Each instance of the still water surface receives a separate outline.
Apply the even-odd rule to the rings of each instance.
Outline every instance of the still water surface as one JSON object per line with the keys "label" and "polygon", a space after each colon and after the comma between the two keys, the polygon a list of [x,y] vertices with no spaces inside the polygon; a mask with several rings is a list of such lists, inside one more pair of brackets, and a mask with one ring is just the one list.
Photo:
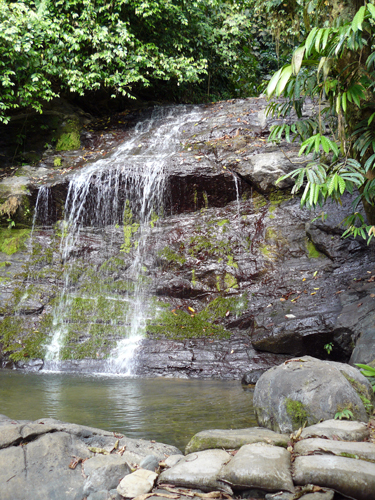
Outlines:
{"label": "still water surface", "polygon": [[0,370],[0,413],[18,420],[32,420],[49,417],[68,422],[87,425],[107,430],[120,432],[128,437],[150,439],[174,445],[183,450],[186,444],[195,433],[205,429],[222,428],[222,429],[251,427],[257,424],[252,405],[252,393],[243,390],[239,381],[168,379],[142,379],[107,376],[100,376],[53,373],[27,373],[5,370]]}

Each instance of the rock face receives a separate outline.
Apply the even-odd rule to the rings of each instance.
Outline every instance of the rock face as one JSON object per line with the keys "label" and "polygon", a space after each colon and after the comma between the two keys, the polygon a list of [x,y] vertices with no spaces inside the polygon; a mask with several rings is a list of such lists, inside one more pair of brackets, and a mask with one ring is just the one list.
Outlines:
{"label": "rock face", "polygon": [[[144,308],[145,338],[135,349],[132,373],[144,376],[216,377],[238,379],[246,372],[258,374],[294,356],[312,355],[327,358],[325,346],[333,344],[330,359],[348,361],[358,336],[371,335],[374,313],[375,247],[356,240],[342,240],[339,225],[350,205],[350,196],[344,199],[343,207],[326,206],[330,216],[327,221],[310,222],[317,214],[300,209],[298,200],[291,200],[285,184],[282,191],[274,186],[277,177],[291,168],[292,164],[285,156],[295,157],[298,148],[282,143],[278,146],[268,145],[263,137],[274,122],[264,120],[264,101],[260,98],[183,108],[188,117],[179,130],[181,145],[165,162],[165,183],[163,209],[157,207],[147,229],[140,231],[135,214],[124,226],[123,216],[128,186],[131,192],[144,176],[141,155],[150,140],[150,135],[142,136],[142,143],[131,143],[132,154],[124,165],[118,148],[108,153],[109,161],[103,155],[132,135],[138,115],[134,113],[115,129],[100,132],[85,131],[81,139],[86,149],[78,152],[69,164],[55,170],[47,159],[36,169],[19,172],[28,178],[25,187],[30,193],[30,210],[37,202],[39,227],[33,231],[32,240],[28,229],[0,230],[3,243],[0,249],[0,356],[3,366],[31,367],[27,360],[38,360],[33,369],[41,368],[56,325],[64,332],[59,358],[71,361],[71,369],[95,369],[95,362],[102,366],[120,341],[128,336],[134,290],[141,289]],[[74,246],[65,246],[68,227],[60,221],[70,181],[80,173],[90,179],[80,221],[84,225],[74,236]],[[80,167],[91,157],[102,158],[100,174],[89,177],[92,165]],[[135,275],[133,265],[140,247],[146,252],[140,274]],[[102,211],[103,200],[98,198],[101,188],[109,192],[110,217]],[[145,110],[142,118],[153,121],[152,110]],[[154,133],[165,117],[153,124]]]}
{"label": "rock face", "polygon": [[306,422],[311,425],[323,420],[331,419],[338,413],[347,410],[351,411],[355,419],[366,422],[372,413],[374,398],[372,388],[367,379],[361,375],[358,370],[342,363],[323,361],[307,356],[293,359],[277,367],[271,369],[262,375],[256,384],[253,402],[259,424],[278,432],[288,433],[303,426]]}

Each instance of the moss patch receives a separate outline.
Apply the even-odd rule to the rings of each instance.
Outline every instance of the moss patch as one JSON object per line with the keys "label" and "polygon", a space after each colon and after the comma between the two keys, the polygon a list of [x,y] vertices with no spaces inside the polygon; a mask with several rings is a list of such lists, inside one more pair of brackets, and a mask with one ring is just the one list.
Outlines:
{"label": "moss patch", "polygon": [[30,328],[25,323],[25,318],[17,316],[10,316],[4,318],[0,325],[0,341],[3,347],[3,351],[6,353],[10,353],[10,359],[14,361],[19,361],[28,359],[43,358],[45,350],[44,348],[45,334],[42,329]]}
{"label": "moss patch", "polygon": [[306,239],[306,248],[308,253],[308,257],[311,258],[321,258],[325,256],[317,250],[314,244],[310,239]]}
{"label": "moss patch", "polygon": [[0,252],[2,252],[9,256],[25,248],[25,244],[30,234],[30,229],[8,229],[0,228]]}
{"label": "moss patch", "polygon": [[168,247],[165,247],[165,248],[161,250],[158,252],[158,256],[162,258],[167,260],[168,262],[175,263],[182,265],[186,262],[186,258],[183,256],[175,252]]}
{"label": "moss patch", "polygon": [[297,428],[301,427],[308,419],[308,414],[303,403],[299,401],[290,398],[286,398],[285,403],[286,411],[292,421],[293,425]]}
{"label": "moss patch", "polygon": [[71,119],[62,127],[56,146],[56,151],[66,151],[75,150],[79,149],[81,145],[80,140],[80,129],[79,120],[75,120]]}
{"label": "moss patch", "polygon": [[233,314],[240,315],[246,308],[248,303],[246,294],[236,297],[226,298],[220,297],[212,301],[205,309],[198,313],[189,313],[179,309],[174,309],[170,310],[169,306],[161,302],[156,302],[155,313],[155,318],[148,321],[147,326],[147,333],[152,336],[176,339],[195,338],[201,338],[205,337],[216,338],[230,338],[231,332],[227,331],[223,326],[217,323],[220,319],[225,318],[228,312]]}

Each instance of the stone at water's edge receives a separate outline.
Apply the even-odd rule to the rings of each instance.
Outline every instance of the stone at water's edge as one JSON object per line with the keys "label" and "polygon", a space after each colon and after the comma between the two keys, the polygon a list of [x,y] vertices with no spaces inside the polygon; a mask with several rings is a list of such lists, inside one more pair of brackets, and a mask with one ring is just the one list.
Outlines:
{"label": "stone at water's edge", "polygon": [[368,460],[375,463],[375,444],[367,442],[355,442],[335,441],[328,439],[314,438],[303,439],[295,444],[293,451],[299,455],[306,455],[326,453],[344,457]]}
{"label": "stone at water's edge", "polygon": [[158,476],[156,473],[145,469],[139,469],[134,472],[124,477],[120,483],[117,487],[117,490],[119,494],[126,498],[132,498],[149,493],[151,491]]}
{"label": "stone at water's edge", "polygon": [[161,473],[158,479],[158,484],[169,483],[179,486],[190,488],[196,488],[206,492],[214,490],[222,491],[233,496],[232,490],[226,482],[222,481],[221,473],[223,466],[231,460],[231,456],[223,450],[211,449],[187,455],[173,467]]}
{"label": "stone at water's edge", "polygon": [[331,456],[319,456],[296,457],[293,466],[293,478],[296,485],[315,484],[324,487],[331,488],[337,491],[357,500],[373,500],[375,488],[375,464],[359,460],[354,460],[350,458]]}
{"label": "stone at water's edge", "polygon": [[282,448],[263,443],[254,443],[243,446],[229,463],[223,469],[221,473],[222,479],[228,482],[232,487],[237,489],[248,488],[261,488],[267,491],[285,491],[294,492],[294,487],[291,472],[291,456],[289,452]]}
{"label": "stone at water's edge", "polygon": [[301,436],[302,440],[315,437],[329,439],[335,439],[337,438],[343,441],[364,441],[369,439],[370,435],[369,429],[366,424],[362,422],[330,419],[303,429]]}
{"label": "stone at water's edge", "polygon": [[185,453],[191,453],[208,449],[216,448],[225,449],[238,449],[245,444],[258,443],[262,443],[271,444],[275,446],[288,447],[289,435],[279,434],[264,428],[256,428],[252,427],[247,429],[222,430],[220,429],[202,431],[194,435],[186,447]]}
{"label": "stone at water's edge", "polygon": [[354,419],[367,422],[373,410],[374,396],[370,382],[356,369],[346,364],[318,360],[308,356],[290,360],[279,366],[271,369],[262,375],[258,381],[255,388],[253,402],[258,422],[262,426],[269,428],[277,432],[288,433],[306,424],[311,425],[320,421],[334,418],[337,413],[346,410],[351,410]]}

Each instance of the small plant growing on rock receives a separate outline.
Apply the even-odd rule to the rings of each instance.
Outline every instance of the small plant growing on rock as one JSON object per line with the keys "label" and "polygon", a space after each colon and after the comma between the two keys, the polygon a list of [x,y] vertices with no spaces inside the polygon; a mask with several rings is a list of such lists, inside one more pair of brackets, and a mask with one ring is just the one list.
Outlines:
{"label": "small plant growing on rock", "polygon": [[340,419],[338,420],[346,419],[350,420],[355,417],[354,416],[352,412],[348,409],[347,408],[340,411],[339,411],[335,414],[334,419]]}
{"label": "small plant growing on rock", "polygon": [[331,343],[328,343],[324,345],[324,349],[325,349],[328,355],[332,352],[333,346],[334,345],[333,342],[329,342]]}

